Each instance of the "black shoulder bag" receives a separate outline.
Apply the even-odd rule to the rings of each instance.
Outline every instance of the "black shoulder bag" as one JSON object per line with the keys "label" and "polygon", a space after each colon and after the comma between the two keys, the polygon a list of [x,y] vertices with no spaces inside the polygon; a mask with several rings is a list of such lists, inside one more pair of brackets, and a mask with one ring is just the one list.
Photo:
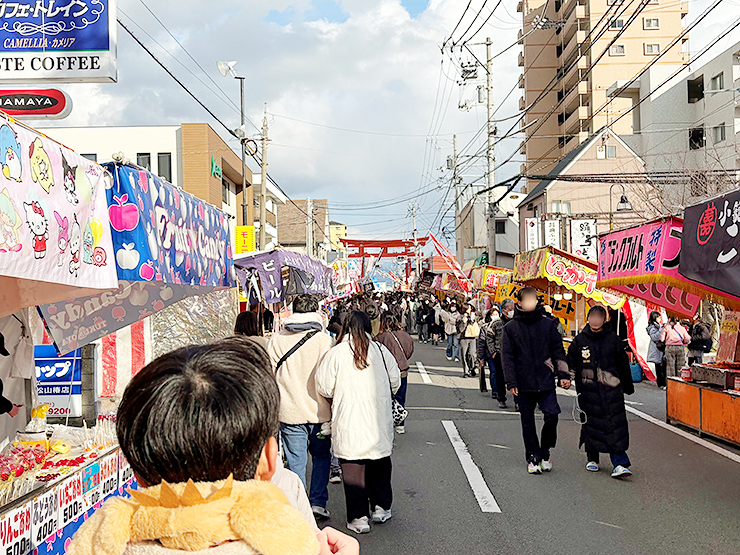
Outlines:
{"label": "black shoulder bag", "polygon": [[276,366],[276,371],[280,368],[283,363],[303,345],[312,337],[318,333],[318,330],[311,330],[292,347],[278,362]]}

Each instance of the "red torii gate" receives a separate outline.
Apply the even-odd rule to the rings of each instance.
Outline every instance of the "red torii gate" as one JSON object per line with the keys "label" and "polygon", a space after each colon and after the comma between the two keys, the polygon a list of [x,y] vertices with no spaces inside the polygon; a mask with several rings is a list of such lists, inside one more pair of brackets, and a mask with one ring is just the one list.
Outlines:
{"label": "red torii gate", "polygon": [[[339,238],[347,249],[357,249],[357,252],[348,252],[348,258],[362,258],[361,271],[361,277],[365,276],[365,256],[371,256],[381,258],[405,256],[409,259],[413,259],[416,254],[414,247],[416,245],[421,246],[425,245],[429,238],[428,236],[416,239],[382,240],[373,240],[359,239]],[[406,277],[408,280],[409,274],[409,263],[406,266]],[[401,249],[400,251],[391,253],[388,249]]]}

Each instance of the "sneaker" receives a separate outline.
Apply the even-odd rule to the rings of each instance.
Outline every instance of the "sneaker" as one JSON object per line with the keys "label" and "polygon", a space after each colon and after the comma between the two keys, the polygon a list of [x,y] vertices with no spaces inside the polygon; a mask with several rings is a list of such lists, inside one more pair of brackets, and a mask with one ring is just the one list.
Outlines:
{"label": "sneaker", "polygon": [[617,465],[614,469],[611,475],[611,477],[618,479],[633,475],[630,469],[621,465]]}
{"label": "sneaker", "polygon": [[324,507],[316,506],[312,506],[312,511],[315,516],[320,519],[329,519],[331,516],[330,512]]}
{"label": "sneaker", "polygon": [[406,434],[405,433],[405,426],[397,426],[395,429],[396,433],[400,435]]}
{"label": "sneaker", "polygon": [[375,523],[382,523],[386,522],[392,518],[392,513],[390,509],[386,510],[376,505],[372,515],[372,521]]}
{"label": "sneaker", "polygon": [[477,377],[477,373],[475,371],[471,371],[473,372],[470,372],[470,376],[473,377]]}
{"label": "sneaker", "polygon": [[446,356],[447,360],[450,361],[452,360],[452,357],[448,356]]}
{"label": "sneaker", "polygon": [[542,471],[545,472],[549,472],[552,470],[553,466],[551,460],[547,459],[549,460],[544,460],[540,463]]}
{"label": "sneaker", "polygon": [[341,470],[337,469],[336,470],[332,470],[330,475],[329,482],[335,484],[341,483],[342,479],[341,474]]}
{"label": "sneaker", "polygon": [[499,408],[504,409],[508,408],[507,403],[504,401],[499,401]]}
{"label": "sneaker", "polygon": [[541,474],[542,472],[542,468],[540,464],[539,463],[529,462],[528,465],[528,473],[531,474]]}
{"label": "sneaker", "polygon": [[488,389],[483,388],[485,389],[480,389],[480,392],[483,393],[488,393]]}
{"label": "sneaker", "polygon": [[600,469],[599,465],[595,462],[589,461],[586,466],[586,469],[591,472],[598,472]]}
{"label": "sneaker", "polygon": [[357,534],[362,534],[369,533],[371,529],[370,526],[368,516],[363,517],[359,518],[352,521],[347,524],[347,528],[351,531]]}
{"label": "sneaker", "polygon": [[460,359],[459,358],[455,358],[455,362],[460,362]]}

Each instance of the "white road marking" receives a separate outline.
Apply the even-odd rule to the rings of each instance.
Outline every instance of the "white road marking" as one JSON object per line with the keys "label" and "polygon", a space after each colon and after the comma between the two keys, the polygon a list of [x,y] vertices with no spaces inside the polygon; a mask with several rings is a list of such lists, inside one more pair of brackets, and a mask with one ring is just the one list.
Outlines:
{"label": "white road marking", "polygon": [[503,449],[511,449],[510,447],[502,445],[494,444],[488,444],[489,447],[493,447]]}
{"label": "white road marking", "polygon": [[644,404],[642,403],[633,401],[625,400],[625,403],[630,405],[637,406],[644,406]]}
{"label": "white road marking", "polygon": [[428,384],[433,384],[433,383],[424,366],[421,362],[417,362],[417,368],[421,376],[423,383]]}
{"label": "white road marking", "polygon": [[408,410],[425,410],[436,411],[459,412],[490,414],[501,414],[515,416],[519,416],[518,412],[499,410],[471,409],[445,407],[404,407]]}
{"label": "white road marking", "polygon": [[740,463],[740,455],[734,453],[710,442],[696,436],[682,429],[655,418],[630,406],[626,406],[625,410],[643,419],[689,440],[710,450],[735,462]]}
{"label": "white road marking", "polygon": [[501,510],[483,477],[478,466],[474,462],[466,445],[460,436],[455,424],[451,421],[442,421],[442,424],[449,438],[457,456],[465,473],[471,488],[478,502],[482,512],[487,513],[501,513]]}
{"label": "white road marking", "polygon": [[605,526],[614,528],[619,529],[625,529],[621,526],[615,525],[600,521],[594,521],[595,523],[600,524]]}

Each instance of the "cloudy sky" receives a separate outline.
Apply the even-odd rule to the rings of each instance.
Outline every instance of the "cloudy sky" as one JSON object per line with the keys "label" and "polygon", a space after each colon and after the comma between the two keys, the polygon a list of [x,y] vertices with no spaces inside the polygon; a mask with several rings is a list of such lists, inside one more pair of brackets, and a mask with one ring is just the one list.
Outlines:
{"label": "cloudy sky", "polygon": [[[329,198],[331,219],[349,223],[352,234],[382,238],[400,237],[411,229],[406,207],[412,200],[420,203],[419,231],[438,231],[449,175],[441,169],[452,150],[452,134],[457,134],[461,153],[476,154],[484,138],[476,134],[485,121],[485,107],[475,103],[477,82],[461,90],[458,85],[460,64],[474,60],[468,52],[441,55],[440,44],[449,36],[468,2],[463,0],[174,0],[119,0],[119,17],[227,126],[238,126],[238,83],[217,73],[216,60],[236,60],[238,74],[246,76],[248,118],[261,127],[263,106],[267,103],[270,128],[269,172],[292,198]],[[65,86],[74,101],[73,114],[62,125],[148,125],[208,122],[227,139],[224,129],[187,95],[123,30],[119,28],[119,80],[117,84]],[[517,0],[490,1],[474,0],[453,37],[475,43],[492,36],[495,53],[514,43],[521,19],[516,11]],[[518,47],[499,57],[494,70],[497,119],[515,115],[521,90],[515,87],[520,71],[516,60]],[[739,0],[724,0],[724,5],[691,34],[690,50],[698,51],[740,13]],[[503,179],[517,172],[522,158],[517,155],[496,174]],[[516,150],[518,141],[503,141],[496,157],[505,160]],[[704,10],[711,0],[692,0],[688,22]],[[469,181],[479,178],[483,168],[471,164],[464,177]],[[717,45],[719,52],[740,38],[736,34]],[[478,58],[484,59],[484,46],[470,46]],[[258,130],[248,124],[248,134],[257,136]]]}

